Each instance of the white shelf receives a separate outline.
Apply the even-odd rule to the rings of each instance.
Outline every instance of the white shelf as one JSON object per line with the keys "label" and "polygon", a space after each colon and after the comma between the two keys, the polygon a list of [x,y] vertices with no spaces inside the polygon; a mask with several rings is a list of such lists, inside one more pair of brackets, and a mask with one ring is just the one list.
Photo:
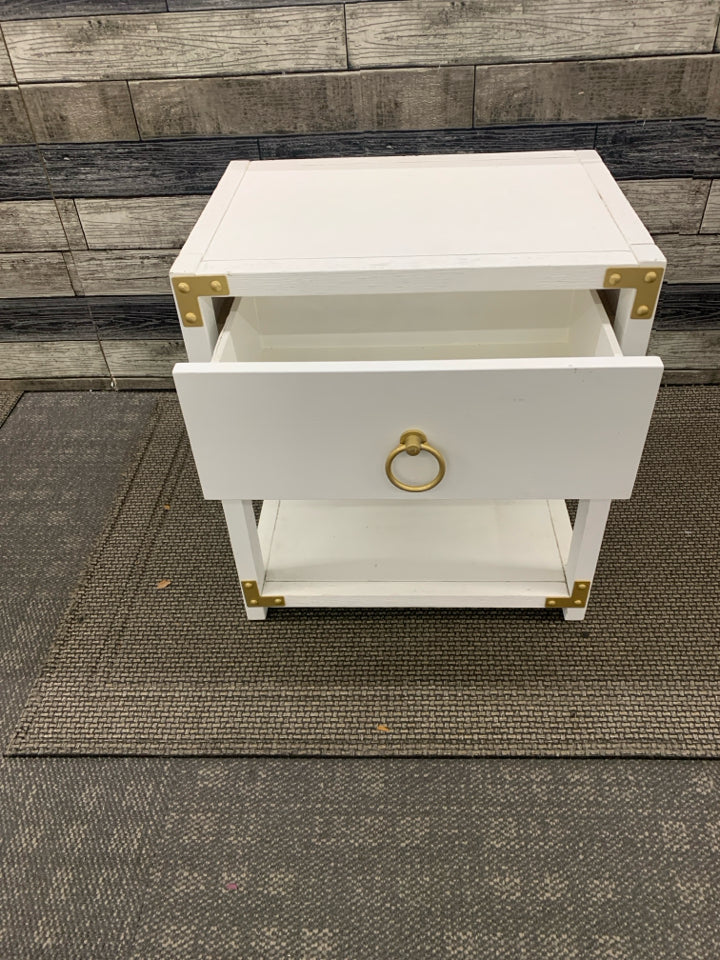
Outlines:
{"label": "white shelf", "polygon": [[565,569],[572,531],[564,501],[531,500],[509,501],[285,501],[266,501],[260,518],[259,535],[266,571],[263,593],[284,596],[288,606],[544,606],[547,596],[568,594]]}

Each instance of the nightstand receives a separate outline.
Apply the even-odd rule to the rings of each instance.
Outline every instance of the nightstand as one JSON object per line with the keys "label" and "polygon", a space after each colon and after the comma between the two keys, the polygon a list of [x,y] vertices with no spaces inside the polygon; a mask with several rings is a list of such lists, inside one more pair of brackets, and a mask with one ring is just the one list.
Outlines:
{"label": "nightstand", "polygon": [[[262,619],[270,606],[523,607],[562,609],[566,619],[583,619],[611,501],[630,497],[662,374],[660,358],[644,356],[666,261],[596,152],[561,152],[244,162],[231,162],[172,268],[171,278],[189,361],[175,366],[174,377],[204,496],[222,500],[248,618]],[[579,500],[574,525],[570,522],[565,500]],[[251,500],[265,501],[256,527]]]}

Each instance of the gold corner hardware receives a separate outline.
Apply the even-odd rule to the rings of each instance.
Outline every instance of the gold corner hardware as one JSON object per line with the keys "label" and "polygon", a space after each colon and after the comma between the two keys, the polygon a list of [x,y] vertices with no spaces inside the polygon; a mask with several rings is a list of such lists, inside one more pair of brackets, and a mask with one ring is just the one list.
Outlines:
{"label": "gold corner hardware", "polygon": [[283,596],[261,596],[259,590],[257,581],[241,581],[241,587],[246,604],[251,607],[276,607],[285,606],[285,600]]}
{"label": "gold corner hardware", "polygon": [[591,581],[575,581],[572,593],[569,597],[551,597],[546,599],[545,604],[545,608],[582,608],[586,606],[590,588]]}
{"label": "gold corner hardware", "polygon": [[223,276],[193,276],[173,277],[172,282],[176,297],[179,312],[183,326],[196,327],[203,326],[202,315],[198,300],[199,296],[229,296],[229,288],[227,278]]}
{"label": "gold corner hardware", "polygon": [[664,273],[664,267],[611,267],[606,270],[603,288],[610,289],[633,288],[636,292],[631,317],[635,319],[642,319],[652,315],[656,307]]}
{"label": "gold corner hardware", "polygon": [[[386,460],[385,469],[388,478],[393,485],[402,490],[409,492],[423,492],[431,489],[438,485],[445,475],[446,465],[443,455],[437,450],[428,444],[426,435],[418,429],[412,429],[403,432],[400,438],[400,444],[391,451]],[[392,471],[392,465],[395,458],[402,453],[406,453],[410,456],[417,456],[422,450],[429,453],[436,459],[438,466],[438,471],[434,479],[427,484],[415,486],[406,484],[395,477]]]}

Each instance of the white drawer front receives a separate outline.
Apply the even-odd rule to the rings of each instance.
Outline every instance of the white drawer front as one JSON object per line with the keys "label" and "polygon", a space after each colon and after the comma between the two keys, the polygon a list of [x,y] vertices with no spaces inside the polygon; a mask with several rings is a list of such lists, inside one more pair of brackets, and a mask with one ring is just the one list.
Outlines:
{"label": "white drawer front", "polygon": [[[364,499],[370,498],[495,499],[613,499],[630,497],[662,373],[662,362],[656,357],[598,357],[549,359],[303,363],[188,363],[175,366],[174,376],[204,494],[209,499]],[[392,485],[385,474],[385,460],[406,429],[420,428],[446,461],[446,475],[436,487],[424,493],[407,493]],[[396,474],[405,482],[418,485],[433,479],[436,460],[424,453],[412,458],[403,453],[395,461]]]}

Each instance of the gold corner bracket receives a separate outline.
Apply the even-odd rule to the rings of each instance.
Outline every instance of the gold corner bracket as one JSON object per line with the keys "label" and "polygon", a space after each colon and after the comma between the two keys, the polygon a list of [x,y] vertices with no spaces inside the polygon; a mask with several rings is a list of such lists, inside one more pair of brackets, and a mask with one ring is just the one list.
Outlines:
{"label": "gold corner bracket", "polygon": [[604,288],[609,289],[634,288],[636,293],[631,314],[632,319],[642,319],[651,317],[655,311],[664,273],[664,267],[626,267],[612,267],[607,269],[604,280]]}
{"label": "gold corner bracket", "polygon": [[259,590],[257,581],[241,581],[241,585],[244,598],[247,605],[251,607],[276,607],[285,606],[285,600],[283,596],[261,596]]}
{"label": "gold corner bracket", "polygon": [[572,594],[568,597],[551,597],[546,599],[545,604],[545,608],[566,608],[570,607],[575,608],[582,608],[586,606],[590,588],[591,581],[575,581]]}
{"label": "gold corner bracket", "polygon": [[184,326],[193,327],[203,326],[202,314],[199,305],[198,298],[202,296],[229,296],[229,289],[227,277],[219,275],[212,276],[178,276],[172,278],[172,284],[176,296],[180,317]]}

